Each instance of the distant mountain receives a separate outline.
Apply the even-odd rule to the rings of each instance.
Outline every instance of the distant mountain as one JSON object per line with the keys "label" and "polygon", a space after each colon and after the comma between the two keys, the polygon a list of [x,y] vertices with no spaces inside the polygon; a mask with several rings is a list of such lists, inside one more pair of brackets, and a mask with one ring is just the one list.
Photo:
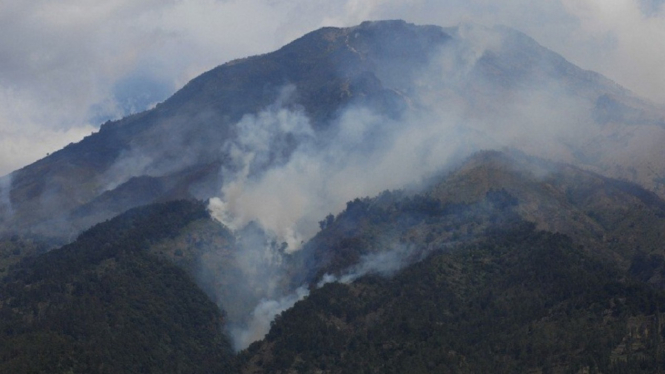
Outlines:
{"label": "distant mountain", "polygon": [[[45,158],[12,173],[2,184],[0,215],[3,231],[42,234],[69,240],[81,230],[138,205],[181,198],[206,199],[220,194],[220,189],[239,169],[228,145],[240,137],[239,122],[280,108],[305,117],[318,142],[327,141],[348,108],[364,108],[389,121],[405,122],[416,115],[422,117],[411,122],[448,121],[455,126],[456,147],[461,154],[496,147],[516,147],[528,153],[569,162],[607,175],[635,181],[660,194],[665,168],[662,163],[663,112],[596,73],[580,69],[519,32],[505,28],[415,26],[401,21],[379,21],[348,28],[324,28],[306,35],[275,52],[226,63],[194,79],[165,102],[151,110],[101,125],[100,131]],[[251,166],[254,175],[286,161],[301,141],[288,132],[271,145],[264,160]]]}

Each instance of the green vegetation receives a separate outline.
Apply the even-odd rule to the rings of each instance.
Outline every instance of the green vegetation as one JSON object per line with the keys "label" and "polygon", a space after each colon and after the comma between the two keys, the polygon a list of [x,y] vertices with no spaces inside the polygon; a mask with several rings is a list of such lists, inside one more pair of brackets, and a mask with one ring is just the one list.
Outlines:
{"label": "green vegetation", "polygon": [[442,202],[428,194],[417,194],[409,195],[401,191],[385,191],[375,198],[356,199],[347,203],[347,208],[333,221],[327,220],[326,228],[310,241],[301,252],[295,254],[294,262],[305,269],[301,271],[309,275],[308,281],[316,281],[325,273],[339,274],[349,267],[357,263],[364,256],[392,250],[398,247],[413,252],[413,258],[421,258],[433,249],[451,246],[456,243],[478,241],[490,231],[507,230],[521,220],[515,209],[519,201],[503,189],[497,190],[488,190],[480,201],[469,203]]}
{"label": "green vegetation", "polygon": [[7,275],[10,268],[25,258],[36,256],[44,253],[50,248],[56,247],[58,243],[48,238],[19,235],[8,235],[0,238],[0,279]]}
{"label": "green vegetation", "polygon": [[221,373],[231,368],[231,348],[221,331],[223,315],[183,270],[145,251],[150,244],[171,236],[192,221],[207,217],[203,204],[180,201],[167,204],[158,204],[130,211],[110,221],[98,225],[81,235],[74,243],[40,256],[26,259],[13,268],[0,289],[0,373],[127,373],[134,372],[187,373]]}
{"label": "green vegetation", "polygon": [[660,308],[665,302],[665,294],[642,283],[624,280],[619,271],[585,255],[564,235],[535,231],[533,225],[525,223],[504,235],[491,236],[484,242],[434,254],[430,258],[409,267],[393,278],[367,276],[351,284],[327,284],[278,317],[265,341],[253,344],[243,355],[245,372],[408,373],[450,372],[455,373],[508,373],[523,372],[546,373],[572,373],[583,372],[624,373],[654,372],[664,365]]}
{"label": "green vegetation", "polygon": [[[658,197],[633,184],[611,180],[577,169],[519,156],[487,152],[420,192],[387,191],[374,198],[354,198],[338,216],[328,215],[320,222],[321,231],[297,253],[283,256],[283,289],[311,284],[311,295],[277,317],[267,337],[235,356],[223,331],[224,319],[248,315],[261,299],[261,282],[247,277],[235,254],[246,246],[269,244],[256,224],[235,234],[210,219],[202,202],[178,201],[135,209],[85,231],[75,242],[47,253],[39,241],[19,237],[0,239],[5,278],[0,285],[0,372],[43,373],[90,373],[143,372],[178,373],[432,373],[654,373],[665,368],[665,313],[665,254],[660,237],[665,229],[665,205]],[[385,276],[364,265],[368,261],[398,261],[403,269]],[[358,271],[354,283],[316,285],[327,275],[344,276]],[[248,296],[248,288],[258,292]]]}

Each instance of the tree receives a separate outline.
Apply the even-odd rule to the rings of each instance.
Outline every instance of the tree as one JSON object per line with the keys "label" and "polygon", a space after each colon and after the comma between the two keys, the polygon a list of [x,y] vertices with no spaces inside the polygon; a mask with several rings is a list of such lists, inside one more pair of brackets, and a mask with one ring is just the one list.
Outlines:
{"label": "tree", "polygon": [[324,220],[319,221],[319,225],[321,230],[323,230],[333,224],[335,218],[333,214],[330,214],[326,216]]}

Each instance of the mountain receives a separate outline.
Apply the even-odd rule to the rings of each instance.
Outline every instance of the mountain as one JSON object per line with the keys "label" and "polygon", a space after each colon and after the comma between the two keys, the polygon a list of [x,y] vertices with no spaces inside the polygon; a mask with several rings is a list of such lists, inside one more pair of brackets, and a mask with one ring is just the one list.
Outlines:
{"label": "mountain", "polygon": [[518,152],[481,152],[417,193],[385,192],[376,197],[354,200],[295,256],[307,271],[301,272],[311,284],[311,294],[277,317],[265,339],[251,345],[240,357],[245,373],[280,372],[455,372],[464,373],[487,372],[588,372],[621,373],[652,372],[663,365],[662,309],[665,304],[662,279],[665,253],[661,244],[665,213],[663,199],[637,185],[604,177],[569,165],[533,158]]}
{"label": "mountain", "polygon": [[108,373],[127,372],[179,372],[220,373],[232,367],[231,345],[219,326],[225,321],[223,315],[182,269],[147,251],[148,244],[169,238],[182,227],[207,217],[202,204],[180,201],[131,210],[82,234],[75,242],[43,255],[27,259],[15,265],[0,286],[0,312],[2,316],[0,324],[0,373],[85,372]]}
{"label": "mountain", "polygon": [[516,372],[553,373],[575,372],[632,373],[653,372],[663,365],[661,329],[663,294],[642,283],[622,280],[622,273],[577,250],[576,246],[567,236],[534,231],[528,226],[471,246],[457,246],[444,251],[436,251],[424,260],[408,267],[393,277],[365,276],[350,284],[330,283],[312,292],[309,297],[277,317],[266,339],[253,344],[242,356],[244,373],[307,372],[429,373],[434,372],[475,373],[481,372],[508,373]]}
{"label": "mountain", "polygon": [[[262,121],[262,130],[279,131],[281,120],[272,118],[284,111],[306,122],[309,143],[344,142],[334,135],[351,110],[361,108],[379,118],[365,136],[398,131],[385,123],[398,122],[398,128],[422,128],[422,122],[440,122],[456,140],[447,146],[463,156],[477,150],[508,146],[638,183],[662,195],[662,179],[665,175],[661,143],[665,113],[598,74],[577,67],[515,30],[499,27],[491,29],[468,25],[451,28],[412,25],[401,21],[377,21],[349,28],[325,28],[312,32],[274,52],[226,63],[196,78],[156,108],[102,125],[100,131],[4,178],[0,214],[3,231],[46,235],[67,242],[83,229],[139,205],[182,198],[208,199],[217,195],[245,166],[233,155],[234,144],[246,149],[250,144],[243,143],[243,124]],[[269,134],[270,149],[250,165],[250,175],[256,176],[276,165],[283,165],[303,141],[301,133],[285,131],[284,135]]]}
{"label": "mountain", "polygon": [[226,63],[198,77],[156,108],[102,125],[100,131],[0,180],[0,372],[267,372],[456,372],[611,373],[656,372],[665,366],[662,322],[665,299],[665,203],[661,187],[665,166],[662,162],[663,110],[596,73],[581,69],[518,31],[506,28],[416,26],[402,21],[376,21],[349,28],[324,28],[306,35],[275,52]]}
{"label": "mountain", "polygon": [[[85,231],[74,243],[24,260],[10,267],[1,285],[3,371],[40,372],[57,366],[73,372],[139,371],[186,372],[444,372],[652,372],[664,364],[661,325],[665,303],[665,255],[661,237],[665,223],[665,200],[635,184],[605,177],[565,164],[548,161],[516,152],[483,151],[412,191],[386,191],[375,197],[350,200],[342,214],[322,220],[321,231],[299,251],[290,254],[268,242],[257,226],[233,233],[210,217],[203,203],[178,201],[134,209]],[[265,335],[235,356],[231,347],[247,341],[261,310],[272,307],[279,313]],[[274,305],[288,298],[282,310]]]}
{"label": "mountain", "polygon": [[[605,177],[568,164],[554,162],[532,157],[517,151],[508,152],[484,151],[474,155],[446,174],[432,180],[418,192],[385,191],[374,198],[357,199],[347,203],[347,209],[339,215],[298,252],[294,254],[304,263],[313,262],[323,267],[318,272],[337,272],[350,266],[360,258],[396,245],[404,247],[416,246],[425,252],[454,243],[480,239],[488,232],[494,233],[503,229],[492,227],[507,222],[529,222],[535,225],[535,229],[565,235],[572,238],[589,253],[626,271],[635,256],[660,253],[665,221],[665,204],[656,194],[632,183]],[[400,248],[415,259],[425,255]],[[344,254],[347,250],[358,252],[346,259]],[[650,281],[659,283],[661,278],[655,277]]]}

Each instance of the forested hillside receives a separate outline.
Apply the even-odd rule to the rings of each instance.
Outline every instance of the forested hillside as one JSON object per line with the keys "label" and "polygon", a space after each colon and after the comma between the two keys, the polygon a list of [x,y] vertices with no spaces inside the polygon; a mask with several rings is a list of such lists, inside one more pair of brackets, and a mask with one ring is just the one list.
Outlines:
{"label": "forested hillside", "polygon": [[[203,202],[179,201],[137,208],[84,232],[74,243],[8,265],[1,286],[0,372],[55,372],[280,373],[420,373],[532,372],[537,373],[652,373],[665,366],[662,323],[665,293],[662,288],[664,249],[656,237],[663,223],[662,200],[638,186],[516,153],[483,152],[424,184],[419,190],[386,191],[377,196],[353,199],[342,213],[321,218],[319,233],[300,250],[289,255],[256,226],[234,233],[212,219]],[[249,328],[259,312],[305,286],[310,294],[276,316],[266,336],[237,353],[237,328]]]}
{"label": "forested hillside", "polygon": [[170,98],[147,111],[102,124],[99,131],[0,179],[0,373],[654,373],[665,371],[663,312],[665,308],[665,111],[597,73],[584,70],[520,32],[509,28],[460,25],[456,27],[420,26],[397,20],[364,22],[349,28],[326,27],[304,35],[274,52],[230,61],[195,78]]}
{"label": "forested hillside", "polygon": [[323,373],[509,373],[522,372],[545,373],[654,373],[665,364],[663,360],[662,307],[665,302],[665,293],[626,276],[621,271],[587,255],[567,236],[534,230],[534,226],[525,222],[506,232],[495,233],[479,243],[435,251],[423,261],[410,266],[391,279],[371,274],[349,284],[327,283],[277,318],[265,340],[254,344],[242,355],[245,373],[274,372]]}
{"label": "forested hillside", "polygon": [[122,372],[217,373],[227,371],[231,364],[231,349],[227,339],[222,333],[223,313],[204,294],[185,271],[147,252],[150,244],[172,236],[188,223],[207,217],[203,204],[182,201],[135,209],[89,230],[81,235],[74,243],[40,256],[26,259],[12,268],[0,287],[0,373],[118,373]]}

